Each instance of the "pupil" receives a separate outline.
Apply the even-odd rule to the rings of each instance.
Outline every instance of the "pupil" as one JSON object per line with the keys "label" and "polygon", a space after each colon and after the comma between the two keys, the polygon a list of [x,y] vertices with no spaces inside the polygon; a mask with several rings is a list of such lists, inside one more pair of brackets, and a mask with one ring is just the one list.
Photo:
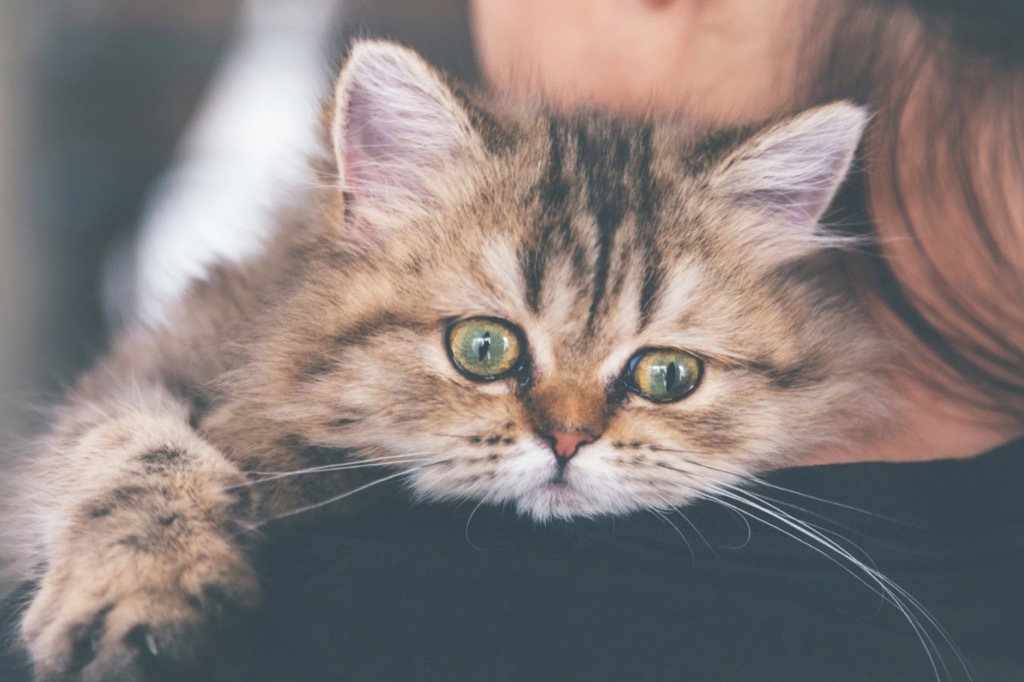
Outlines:
{"label": "pupil", "polygon": [[672,391],[678,379],[678,370],[675,362],[670,362],[666,368],[666,376],[665,381],[667,391]]}
{"label": "pupil", "polygon": [[477,351],[478,355],[478,361],[483,363],[486,357],[488,356],[491,343],[490,338],[490,332],[485,332],[478,345]]}

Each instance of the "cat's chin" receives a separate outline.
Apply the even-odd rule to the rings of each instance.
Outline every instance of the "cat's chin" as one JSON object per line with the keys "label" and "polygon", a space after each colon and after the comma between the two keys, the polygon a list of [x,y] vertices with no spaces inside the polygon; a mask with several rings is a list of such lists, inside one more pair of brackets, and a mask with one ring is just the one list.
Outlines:
{"label": "cat's chin", "polygon": [[594,496],[592,491],[588,494],[580,485],[564,478],[552,477],[551,479],[520,495],[516,500],[516,510],[538,522],[584,518],[613,514],[619,514],[634,510],[631,504],[623,504],[623,500],[615,500]]}
{"label": "cat's chin", "polygon": [[603,510],[594,508],[593,502],[589,500],[565,480],[553,480],[516,499],[518,512],[540,522],[556,519],[569,519],[584,516],[591,516],[603,513]]}

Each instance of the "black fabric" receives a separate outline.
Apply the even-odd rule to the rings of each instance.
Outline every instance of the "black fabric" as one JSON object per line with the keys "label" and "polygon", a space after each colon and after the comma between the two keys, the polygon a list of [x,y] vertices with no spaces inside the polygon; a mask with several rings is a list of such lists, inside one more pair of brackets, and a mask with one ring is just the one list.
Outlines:
{"label": "black fabric", "polygon": [[[710,502],[660,517],[654,514],[540,527],[518,519],[509,511],[462,506],[401,509],[327,527],[295,529],[274,536],[264,558],[268,602],[249,635],[255,658],[246,680],[711,680],[806,681],[1024,680],[1024,442],[972,460],[812,467],[774,472],[755,490],[781,509],[818,526],[859,559],[874,566],[922,603],[964,654],[966,667],[922,612],[916,613],[927,648],[904,615],[874,592],[878,586],[843,560],[834,563],[790,536]],[[0,659],[0,681],[26,679],[15,654]],[[16,598],[8,600],[0,625],[12,622]]]}

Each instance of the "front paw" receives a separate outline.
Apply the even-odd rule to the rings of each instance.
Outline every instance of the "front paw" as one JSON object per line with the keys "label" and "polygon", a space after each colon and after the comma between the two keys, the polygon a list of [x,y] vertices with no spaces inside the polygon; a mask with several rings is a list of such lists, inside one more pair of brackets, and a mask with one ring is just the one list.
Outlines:
{"label": "front paw", "polygon": [[228,539],[217,537],[172,552],[152,553],[118,549],[74,555],[50,568],[22,621],[22,636],[34,665],[37,681],[179,680],[207,680],[232,679],[245,664],[240,627],[259,602],[259,586],[248,560]]}

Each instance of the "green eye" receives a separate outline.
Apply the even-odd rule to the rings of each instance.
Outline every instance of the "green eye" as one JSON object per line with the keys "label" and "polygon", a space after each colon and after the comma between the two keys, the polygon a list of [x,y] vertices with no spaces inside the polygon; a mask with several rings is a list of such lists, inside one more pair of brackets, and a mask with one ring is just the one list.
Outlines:
{"label": "green eye", "polygon": [[519,367],[522,348],[519,331],[508,322],[493,318],[473,318],[457,322],[449,327],[447,335],[448,351],[454,366],[466,376],[475,380],[490,381],[504,378]]}
{"label": "green eye", "polygon": [[626,387],[652,402],[663,403],[677,401],[690,394],[696,387],[701,377],[702,365],[698,358],[686,352],[670,349],[647,349],[638,353],[630,360],[625,378]]}

